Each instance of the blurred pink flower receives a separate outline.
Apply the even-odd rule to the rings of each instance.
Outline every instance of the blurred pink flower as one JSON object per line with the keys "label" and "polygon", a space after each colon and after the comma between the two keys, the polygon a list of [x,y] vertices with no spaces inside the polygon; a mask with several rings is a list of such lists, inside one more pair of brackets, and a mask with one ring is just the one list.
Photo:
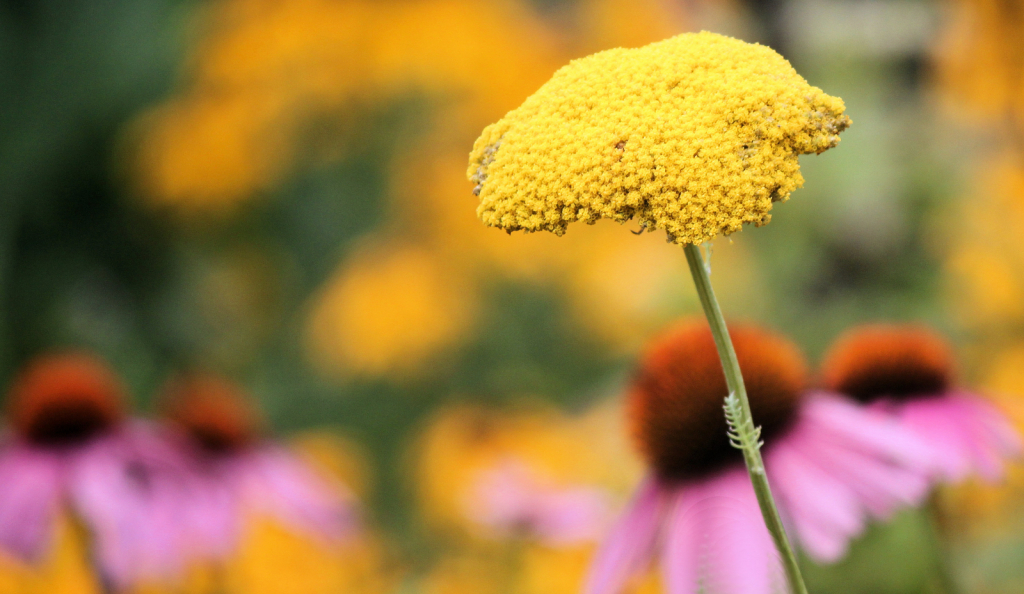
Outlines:
{"label": "blurred pink flower", "polygon": [[57,519],[61,513],[71,513],[91,532],[93,554],[100,577],[118,589],[146,577],[168,578],[180,572],[185,559],[178,519],[184,491],[185,461],[181,453],[148,424],[123,418],[122,388],[114,375],[102,362],[85,354],[42,356],[25,369],[11,388],[8,401],[8,417],[13,430],[0,442],[0,547],[27,561],[39,561],[53,544]]}
{"label": "blurred pink flower", "polygon": [[916,433],[934,452],[933,458],[938,478],[950,482],[958,482],[975,473],[990,481],[997,481],[1004,476],[1006,459],[1019,457],[1022,449],[1020,436],[1006,417],[987,401],[971,393],[950,391],[937,398],[925,398],[906,402],[896,406],[886,403],[906,427]]}
{"label": "blurred pink flower", "polygon": [[1022,448],[1021,439],[1009,420],[982,397],[954,387],[955,362],[951,347],[942,338],[926,327],[913,325],[879,325],[857,327],[837,340],[828,353],[823,364],[824,381],[830,389],[861,401],[882,414],[890,414],[922,441],[931,452],[935,480],[957,482],[975,473],[994,482],[1003,476],[1005,459],[1021,456]]}
{"label": "blurred pink flower", "polygon": [[[668,594],[691,594],[700,590],[722,594],[772,594],[785,586],[782,568],[739,453],[728,444],[722,403],[728,391],[711,333],[703,321],[679,325],[653,344],[641,365],[629,396],[635,439],[653,469],[602,546],[592,566],[585,591],[589,594],[618,594],[657,557]],[[766,469],[785,524],[808,555],[822,562],[836,561],[845,554],[850,540],[860,534],[872,517],[885,518],[900,506],[918,504],[927,493],[931,458],[919,440],[888,417],[873,413],[831,394],[806,392],[806,368],[798,351],[788,341],[752,327],[740,325],[730,327],[754,414],[763,431]]]}
{"label": "blurred pink flower", "polygon": [[185,523],[191,536],[190,545],[207,557],[222,558],[234,551],[243,535],[247,517],[263,515],[274,518],[293,530],[330,541],[339,541],[353,536],[360,529],[353,495],[341,483],[332,483],[316,473],[309,465],[282,447],[259,436],[259,421],[252,406],[238,388],[223,379],[209,375],[193,375],[172,383],[167,393],[168,417],[190,455],[191,474],[198,486],[186,507]]}
{"label": "blurred pink flower", "polygon": [[611,506],[607,494],[601,489],[586,487],[558,487],[530,467],[525,461],[508,458],[491,468],[481,471],[466,500],[466,513],[477,524],[502,537],[522,536],[536,538],[548,545],[565,546],[597,539],[606,527],[611,516]]}

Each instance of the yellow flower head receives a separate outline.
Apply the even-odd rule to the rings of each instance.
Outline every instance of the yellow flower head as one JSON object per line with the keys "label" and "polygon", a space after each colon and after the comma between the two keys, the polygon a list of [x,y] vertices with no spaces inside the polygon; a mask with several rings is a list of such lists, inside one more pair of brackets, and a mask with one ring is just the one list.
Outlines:
{"label": "yellow flower head", "polygon": [[798,160],[800,154],[819,153],[838,144],[840,132],[850,125],[842,100],[809,85],[786,60],[770,48],[703,31],[678,36],[637,49],[613,49],[571,62],[518,108],[485,129],[471,153],[468,174],[481,200],[477,213],[485,224],[508,230],[547,230],[561,235],[571,221],[592,223],[604,217],[623,222],[636,218],[645,229],[664,229],[675,243],[700,243],[739,230],[744,223],[766,224],[773,201],[784,201],[802,182]]}

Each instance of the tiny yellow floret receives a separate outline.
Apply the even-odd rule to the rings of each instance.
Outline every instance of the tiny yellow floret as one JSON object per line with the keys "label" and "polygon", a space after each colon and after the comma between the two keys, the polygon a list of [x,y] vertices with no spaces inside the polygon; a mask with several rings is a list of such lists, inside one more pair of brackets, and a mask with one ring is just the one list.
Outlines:
{"label": "tiny yellow floret", "polygon": [[681,35],[637,49],[613,49],[571,62],[519,107],[485,129],[471,152],[468,174],[481,201],[478,214],[485,224],[510,231],[550,231],[561,235],[572,221],[594,222],[605,217],[621,222],[636,219],[645,230],[664,229],[672,242],[698,244],[740,230],[744,223],[767,224],[773,202],[783,201],[803,183],[798,161],[799,154],[820,153],[838,144],[839,134],[851,124],[842,101],[808,84],[783,57],[767,47],[708,32]]}

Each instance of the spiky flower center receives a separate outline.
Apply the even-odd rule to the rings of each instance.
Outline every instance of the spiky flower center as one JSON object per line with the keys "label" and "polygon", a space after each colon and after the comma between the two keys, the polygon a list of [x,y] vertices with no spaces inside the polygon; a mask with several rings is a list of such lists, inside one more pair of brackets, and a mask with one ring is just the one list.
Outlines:
{"label": "spiky flower center", "polygon": [[169,420],[184,430],[203,451],[212,454],[221,454],[242,449],[257,440],[260,429],[260,420],[254,408],[239,388],[224,379],[209,375],[195,375],[173,381],[166,391],[166,415]]}
{"label": "spiky flower center", "polygon": [[838,339],[827,353],[822,366],[823,382],[826,388],[864,402],[869,402],[884,398],[902,400],[940,395],[946,392],[954,382],[955,361],[951,348],[943,338],[926,327],[917,325],[870,325],[855,329]]}
{"label": "spiky flower center", "polygon": [[[715,472],[732,462],[741,460],[741,455],[729,442],[723,406],[728,390],[711,331],[703,320],[680,323],[655,340],[642,360],[630,390],[628,403],[634,440],[647,461],[662,480],[679,481],[699,478]],[[762,437],[769,446],[793,424],[806,383],[806,365],[797,348],[785,339],[751,326],[731,325],[730,330],[748,393],[755,423],[762,427]]]}
{"label": "spiky flower center", "polygon": [[68,447],[85,443],[116,425],[123,417],[123,389],[111,370],[101,361],[86,354],[64,354],[40,357],[30,364],[15,381],[10,391],[8,401],[8,414],[12,425],[19,435],[31,443],[45,447]]}

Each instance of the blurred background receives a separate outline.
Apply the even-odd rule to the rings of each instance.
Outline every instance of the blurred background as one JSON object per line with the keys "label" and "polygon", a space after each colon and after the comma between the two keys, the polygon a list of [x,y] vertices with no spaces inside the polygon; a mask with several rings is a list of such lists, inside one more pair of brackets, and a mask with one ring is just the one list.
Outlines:
{"label": "blurred background", "polygon": [[[699,312],[682,253],[657,234],[633,235],[614,223],[572,227],[565,237],[508,235],[477,222],[471,184],[465,178],[468,151],[482,128],[516,106],[568,61],[606,48],[638,46],[679,33],[707,29],[775,47],[813,84],[843,98],[854,121],[838,149],[802,161],[807,186],[776,208],[772,224],[714,242],[714,282],[727,315],[773,326],[798,342],[813,363],[836,335],[856,322],[922,320],[952,337],[962,358],[962,379],[1024,420],[1024,184],[1024,4],[1016,0],[111,0],[3,0],[0,4],[0,378],[5,384],[33,355],[57,348],[84,347],[107,358],[130,386],[137,411],[146,414],[159,387],[175,371],[201,366],[235,379],[258,400],[276,434],[340,472],[361,497],[374,538],[359,554],[324,551],[298,538],[256,530],[217,592],[569,593],[577,591],[595,540],[557,544],[482,523],[469,502],[487,471],[511,463],[546,489],[598,489],[613,517],[643,473],[623,429],[618,396],[644,341],[673,318]],[[871,531],[839,565],[808,568],[812,592],[860,594],[934,593],[934,566],[945,556],[967,592],[1024,592],[1024,472],[1018,467],[1004,486],[968,485],[939,493],[941,546],[926,515],[913,511]],[[0,591],[96,592],[72,543],[44,570],[0,558]],[[170,591],[210,592],[197,582]]]}

